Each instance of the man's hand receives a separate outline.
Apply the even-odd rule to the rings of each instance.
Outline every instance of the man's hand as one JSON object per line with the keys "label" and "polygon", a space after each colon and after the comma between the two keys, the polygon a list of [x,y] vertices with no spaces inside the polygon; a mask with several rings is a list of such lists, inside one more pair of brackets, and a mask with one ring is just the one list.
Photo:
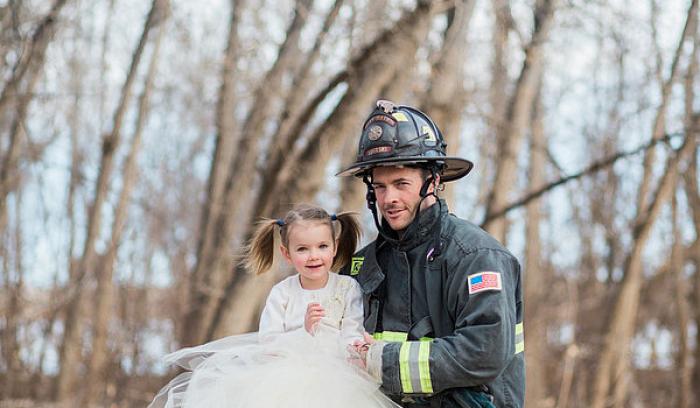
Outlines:
{"label": "man's hand", "polygon": [[352,353],[351,354],[353,357],[351,363],[358,366],[363,369],[367,369],[367,353],[371,345],[377,341],[373,337],[366,332],[364,332],[364,340],[355,340],[352,345],[351,348]]}
{"label": "man's hand", "polygon": [[325,316],[325,311],[320,303],[310,303],[307,305],[307,309],[304,322],[304,328],[309,334],[314,335],[315,328],[323,317]]}

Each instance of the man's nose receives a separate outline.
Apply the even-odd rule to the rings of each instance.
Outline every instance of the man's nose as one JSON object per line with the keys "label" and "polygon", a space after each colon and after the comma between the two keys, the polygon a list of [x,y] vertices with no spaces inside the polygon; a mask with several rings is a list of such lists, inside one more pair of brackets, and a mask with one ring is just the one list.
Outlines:
{"label": "man's nose", "polygon": [[393,202],[397,201],[398,197],[398,190],[390,186],[386,188],[385,193],[385,202]]}

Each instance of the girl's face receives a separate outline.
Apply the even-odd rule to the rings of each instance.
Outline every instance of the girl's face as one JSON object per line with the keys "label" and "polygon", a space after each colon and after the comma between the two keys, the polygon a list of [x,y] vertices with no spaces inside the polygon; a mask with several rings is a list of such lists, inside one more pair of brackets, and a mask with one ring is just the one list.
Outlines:
{"label": "girl's face", "polygon": [[328,279],[328,275],[336,253],[336,243],[332,235],[331,229],[327,222],[315,220],[298,220],[289,226],[288,235],[288,247],[282,245],[280,249],[285,258],[289,261],[300,275],[301,284],[304,289],[319,289],[325,287]]}

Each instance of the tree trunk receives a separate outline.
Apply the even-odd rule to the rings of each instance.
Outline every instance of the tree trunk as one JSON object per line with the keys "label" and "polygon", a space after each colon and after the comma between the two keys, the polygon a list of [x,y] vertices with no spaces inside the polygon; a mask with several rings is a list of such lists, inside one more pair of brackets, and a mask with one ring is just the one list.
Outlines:
{"label": "tree trunk", "polygon": [[[665,121],[669,100],[673,86],[678,76],[680,58],[681,58],[686,40],[695,36],[697,24],[698,0],[692,0],[691,4],[688,10],[685,25],[672,62],[670,75],[662,87],[660,104],[656,114],[652,130],[652,140],[658,139],[664,136],[665,132]],[[653,164],[655,159],[655,149],[653,148],[646,151],[643,163],[643,175],[638,192],[637,199],[637,208],[642,209],[648,207],[649,193],[651,188]]]}
{"label": "tree trunk", "polygon": [[197,250],[197,262],[190,276],[190,295],[189,304],[180,335],[181,345],[193,345],[197,343],[199,336],[190,327],[190,320],[198,316],[195,304],[200,292],[206,288],[207,263],[215,251],[214,246],[214,240],[217,230],[217,222],[225,209],[223,196],[229,163],[233,160],[235,145],[239,136],[235,130],[234,115],[236,99],[235,94],[235,84],[236,64],[239,58],[240,47],[239,26],[245,6],[245,1],[231,0],[231,12],[228,35],[218,99],[216,117],[216,146],[208,180],[207,198],[204,203],[201,219],[198,245]]}
{"label": "tree trunk", "polygon": [[[633,236],[633,244],[632,249],[625,262],[625,275],[611,314],[611,319],[605,330],[605,341],[598,363],[591,404],[592,408],[605,408],[610,402],[616,406],[622,406],[622,399],[626,394],[625,378],[630,358],[629,344],[634,332],[634,324],[639,301],[640,289],[642,281],[642,252],[649,238],[653,226],[663,206],[672,194],[679,163],[690,155],[692,146],[689,140],[696,136],[698,131],[698,116],[694,116],[686,131],[686,137],[681,147],[670,155],[666,163],[664,172],[655,195],[648,209],[638,209]],[[607,401],[612,388],[615,401]]]}
{"label": "tree trunk", "polygon": [[[528,386],[526,392],[526,406],[542,407],[547,396],[547,382],[544,365],[537,362],[545,362],[548,351],[547,345],[545,291],[542,282],[551,281],[544,268],[542,260],[542,245],[541,240],[542,204],[539,199],[527,204],[526,213],[524,286],[525,310],[524,320],[527,324],[525,353],[526,361],[536,362],[528,366]],[[539,91],[533,108],[531,126],[529,171],[528,176],[529,190],[533,191],[545,184],[545,171],[547,143],[543,120],[543,105],[541,99],[542,76],[540,76],[537,87]]]}
{"label": "tree trunk", "polygon": [[[62,9],[66,4],[68,0],[56,0],[48,13],[38,25],[27,45],[26,50],[20,56],[12,70],[12,75],[5,85],[0,96],[0,112],[4,111],[9,102],[23,94],[31,96],[33,85],[44,64],[46,51],[51,40],[56,30],[56,24],[58,20],[58,16]],[[23,83],[26,83],[24,89],[22,89]]]}
{"label": "tree trunk", "polygon": [[99,234],[102,218],[102,206],[106,201],[114,158],[115,151],[119,145],[124,117],[133,88],[134,82],[150,30],[162,19],[167,0],[154,0],[137,47],[134,52],[129,70],[122,91],[121,98],[114,116],[112,132],[104,137],[102,145],[102,155],[98,177],[96,184],[94,199],[89,211],[86,235],[82,255],[77,267],[77,272],[69,284],[66,300],[64,319],[64,333],[59,352],[60,369],[54,383],[55,399],[59,401],[66,401],[75,396],[73,391],[76,384],[81,357],[82,339],[82,321],[81,310],[83,281],[90,270],[94,269],[96,260],[94,248]]}
{"label": "tree trunk", "polygon": [[685,263],[684,259],[682,238],[679,225],[678,214],[678,204],[674,194],[672,200],[673,244],[671,254],[671,265],[670,270],[674,276],[672,278],[675,283],[675,301],[678,330],[678,350],[675,358],[677,378],[677,383],[676,396],[674,406],[681,408],[688,408],[690,403],[690,383],[691,375],[689,363],[691,357],[688,339],[689,317],[686,288],[689,287],[683,272]]}
{"label": "tree trunk", "polygon": [[[136,160],[140,148],[143,131],[149,112],[150,97],[157,69],[160,46],[164,30],[164,22],[161,21],[153,46],[153,51],[144,86],[139,102],[138,114],[133,138],[125,161],[123,173],[123,185],[114,214],[114,219],[112,224],[111,237],[106,255],[97,272],[97,285],[94,301],[93,332],[91,354],[88,361],[86,382],[83,384],[86,395],[86,406],[93,406],[99,403],[106,380],[108,357],[107,341],[110,318],[113,314],[113,273],[117,253],[126,221],[129,201],[137,176]],[[161,7],[170,7],[166,0]],[[164,15],[169,12],[164,10]]]}
{"label": "tree trunk", "polygon": [[[695,339],[694,364],[692,369],[691,382],[691,388],[693,392],[692,397],[697,405],[700,400],[700,346],[700,330],[696,330]],[[696,312],[694,318],[695,327],[700,327],[700,313],[696,313],[700,308],[700,273],[694,273],[693,297],[694,301],[693,307]],[[700,215],[695,215],[700,213],[700,196],[696,191],[693,205],[694,223],[696,237],[700,236]],[[700,245],[698,245],[699,238],[696,238],[695,248],[693,256],[693,261],[696,271],[700,270]],[[699,152],[696,147],[695,157],[692,168],[695,174],[697,174],[697,156]],[[695,185],[697,185],[697,178],[695,178]]]}
{"label": "tree trunk", "polygon": [[[340,188],[340,197],[341,207],[343,211],[353,211],[361,214],[366,207],[366,186],[361,180],[355,177],[343,177],[339,180]],[[358,148],[360,131],[357,131],[354,138],[348,137],[344,142],[341,151],[346,152],[345,157],[341,159],[342,168],[346,168],[356,161]],[[370,232],[365,233],[370,235]]]}
{"label": "tree trunk", "polygon": [[[350,134],[372,106],[380,91],[396,74],[408,59],[412,58],[418,45],[426,35],[432,9],[438,3],[420,2],[417,8],[403,16],[391,30],[381,36],[355,59],[347,73],[347,89],[340,101],[321,126],[313,132],[304,146],[298,147],[286,156],[273,182],[265,185],[265,201],[257,200],[253,206],[256,216],[269,216],[283,213],[293,203],[311,199],[319,189],[324,178],[326,165],[330,155],[339,149],[346,135]],[[221,333],[217,327],[227,321],[226,334],[250,330],[256,325],[259,309],[274,282],[270,275],[254,278],[246,274],[238,267],[222,298],[211,334]],[[386,59],[386,55],[392,55],[391,60]]]}
{"label": "tree trunk", "polygon": [[[600,355],[597,372],[593,386],[592,408],[603,408],[609,404],[616,406],[622,406],[627,393],[626,381],[624,381],[630,358],[629,344],[634,333],[635,319],[639,302],[639,292],[642,281],[642,252],[650,235],[650,231],[663,205],[667,202],[674,190],[676,176],[679,164],[694,151],[694,142],[690,142],[698,133],[698,116],[693,113],[691,117],[686,117],[686,135],[682,146],[667,159],[664,172],[651,202],[648,206],[638,207],[634,223],[632,248],[625,261],[624,276],[619,293],[615,299],[610,322],[606,325],[603,349]],[[676,67],[686,38],[689,32],[695,32],[695,25],[697,10],[697,0],[693,0],[688,12],[685,27],[678,46],[671,75],[665,86],[673,82]],[[649,183],[650,169],[653,163],[647,161],[651,149],[645,154],[644,169],[644,178],[641,182],[637,205],[645,204],[647,193],[643,191]],[[659,118],[664,116],[666,107],[663,98],[652,133],[652,140],[658,132],[664,133],[664,128],[658,129]],[[613,400],[609,401],[612,393]]]}
{"label": "tree trunk", "polygon": [[[442,132],[448,144],[448,155],[459,155],[463,108],[467,102],[467,96],[464,89],[464,67],[467,60],[467,36],[475,4],[475,0],[458,0],[450,13],[449,23],[445,32],[443,45],[440,51],[439,57],[433,67],[429,81],[428,89],[421,105],[422,110],[428,114]],[[448,207],[454,209],[454,184],[447,184],[443,195],[448,203]]]}
{"label": "tree trunk", "polygon": [[[700,327],[700,313],[697,312],[700,308],[700,270],[700,198],[699,181],[697,176],[698,172],[698,155],[700,151],[697,146],[697,142],[692,142],[696,145],[687,170],[684,174],[684,184],[689,207],[691,211],[695,236],[695,243],[689,251],[689,257],[695,268],[696,273],[693,276],[693,281],[689,285],[692,291],[692,308],[695,312],[692,318],[696,327]],[[700,330],[696,330],[695,341],[696,346],[693,359],[694,363],[691,376],[691,389],[694,395],[690,395],[696,402],[700,400],[700,346]]]}
{"label": "tree trunk", "polygon": [[317,36],[314,45],[295,74],[291,89],[285,100],[281,115],[277,122],[279,125],[271,147],[268,151],[269,162],[279,162],[280,157],[287,153],[293,140],[297,136],[291,133],[293,127],[303,113],[308,101],[310,92],[317,78],[312,73],[312,68],[321,56],[321,47],[331,28],[335,22],[345,1],[341,0],[336,0],[332,8],[326,16],[321,30]]}
{"label": "tree trunk", "polygon": [[[567,408],[570,397],[571,388],[575,374],[576,360],[579,353],[579,349],[575,343],[568,346],[564,354],[563,373],[559,394],[557,408]],[[543,405],[536,405],[537,408]],[[538,364],[538,361],[534,362]]]}
{"label": "tree trunk", "polygon": [[222,194],[223,211],[214,219],[215,227],[212,231],[210,252],[200,255],[193,276],[198,277],[198,284],[192,288],[191,310],[187,313],[184,345],[200,343],[207,340],[211,334],[210,330],[217,306],[221,301],[222,292],[220,288],[225,287],[231,265],[227,251],[230,251],[229,242],[242,234],[234,230],[238,227],[240,232],[245,229],[244,223],[235,223],[241,219],[249,219],[247,213],[251,207],[249,199],[256,174],[253,170],[259,157],[258,147],[260,139],[265,133],[265,126],[269,118],[276,96],[273,91],[279,90],[283,75],[290,71],[299,37],[308,17],[308,10],[314,0],[300,0],[277,59],[258,87],[253,103],[243,126],[242,137],[235,150],[235,154],[228,167]]}
{"label": "tree trunk", "polygon": [[56,30],[56,25],[60,11],[66,4],[67,0],[56,0],[49,12],[42,20],[33,34],[27,46],[27,50],[22,54],[13,68],[12,75],[3,88],[0,98],[0,115],[5,114],[5,109],[11,101],[16,100],[16,107],[10,131],[10,140],[8,149],[1,161],[0,170],[0,232],[4,231],[6,222],[6,205],[7,197],[15,187],[20,151],[24,134],[23,124],[26,118],[29,105],[33,96],[33,91],[39,79],[41,70],[45,62],[46,50]]}
{"label": "tree trunk", "polygon": [[479,182],[477,205],[485,205],[490,191],[492,187],[494,168],[496,161],[496,151],[498,147],[498,143],[492,135],[497,134],[504,125],[507,105],[508,85],[509,81],[506,64],[509,59],[508,51],[508,38],[512,27],[513,21],[510,10],[509,0],[493,0],[491,4],[494,21],[491,38],[493,54],[490,70],[491,75],[488,94],[490,109],[487,115],[488,135],[480,138],[478,156],[478,162],[474,163],[480,177]]}
{"label": "tree trunk", "polygon": [[[673,233],[674,242],[671,254],[671,265],[670,270],[675,272],[675,294],[678,322],[678,351],[676,357],[676,364],[678,391],[678,396],[676,405],[680,408],[688,408],[691,404],[692,393],[691,384],[692,375],[690,363],[692,357],[688,337],[690,325],[688,294],[687,288],[692,288],[692,284],[684,275],[686,260],[680,226],[677,200],[674,194],[672,202],[672,211]],[[684,85],[685,95],[685,114],[686,118],[692,117],[695,97],[695,80],[698,68],[698,58],[700,54],[700,42],[696,31],[693,50],[685,77]],[[688,168],[683,174],[698,170],[694,165],[697,158],[697,154],[690,162]],[[693,152],[697,150],[697,140],[690,141],[689,151]],[[692,198],[689,197],[689,201],[692,207]]]}
{"label": "tree trunk", "polygon": [[[526,50],[525,60],[514,92],[509,101],[504,125],[497,130],[498,148],[495,177],[487,204],[485,219],[505,206],[516,183],[518,158],[523,132],[526,128],[531,115],[531,108],[536,92],[536,85],[544,65],[544,52],[543,47],[549,31],[553,18],[556,0],[538,0],[534,15],[534,29],[532,39]],[[482,227],[501,242],[505,242],[507,230],[505,217],[500,217],[485,222]]]}

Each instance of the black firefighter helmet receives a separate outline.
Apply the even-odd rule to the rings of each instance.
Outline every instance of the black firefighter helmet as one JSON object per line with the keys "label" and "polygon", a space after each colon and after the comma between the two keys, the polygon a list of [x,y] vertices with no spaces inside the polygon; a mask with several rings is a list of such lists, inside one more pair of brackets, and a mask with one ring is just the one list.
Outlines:
{"label": "black firefighter helmet", "polygon": [[362,177],[367,175],[368,170],[378,166],[400,166],[400,165],[435,168],[440,176],[442,182],[447,182],[459,179],[469,173],[474,163],[462,158],[447,156],[445,150],[447,145],[439,129],[427,115],[417,109],[408,106],[398,105],[386,100],[378,100],[375,109],[364,123],[359,145],[356,162],[338,174],[340,176],[355,176]]}

